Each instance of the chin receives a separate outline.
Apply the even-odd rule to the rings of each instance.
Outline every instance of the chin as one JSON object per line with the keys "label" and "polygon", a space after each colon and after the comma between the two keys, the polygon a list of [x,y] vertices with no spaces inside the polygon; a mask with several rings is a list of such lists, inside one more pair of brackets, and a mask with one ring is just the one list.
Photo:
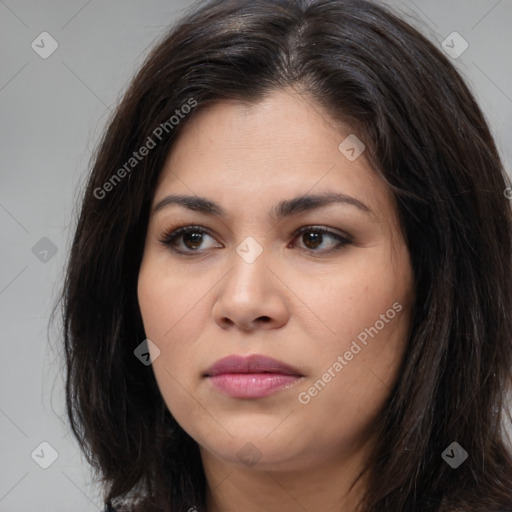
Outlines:
{"label": "chin", "polygon": [[268,432],[264,435],[256,433],[252,435],[246,431],[243,435],[233,438],[228,435],[223,439],[216,442],[212,440],[200,443],[202,455],[210,454],[226,463],[245,468],[265,471],[288,470],[296,470],[307,466],[303,459],[304,455],[295,441],[288,435],[275,436],[272,440],[268,436]]}

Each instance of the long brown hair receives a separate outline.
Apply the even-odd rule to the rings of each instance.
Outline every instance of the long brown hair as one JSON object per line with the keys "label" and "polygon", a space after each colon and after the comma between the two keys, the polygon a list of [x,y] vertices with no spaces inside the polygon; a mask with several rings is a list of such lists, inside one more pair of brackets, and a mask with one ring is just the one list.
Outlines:
{"label": "long brown hair", "polygon": [[[85,191],[71,251],[62,298],[65,349],[67,411],[75,437],[103,483],[105,502],[122,502],[146,510],[187,511],[191,506],[204,511],[206,484],[197,444],[174,420],[164,404],[151,369],[134,357],[134,350],[145,338],[136,291],[150,208],[159,173],[178,133],[196,112],[222,97],[256,102],[273,90],[293,86],[323,106],[332,116],[358,128],[371,164],[393,191],[413,265],[416,293],[412,328],[400,376],[374,429],[379,439],[366,469],[370,483],[360,509],[367,512],[490,511],[512,510],[512,459],[504,425],[511,425],[506,402],[512,379],[512,217],[510,204],[503,192],[509,183],[486,121],[467,86],[444,54],[417,31],[386,8],[366,0],[213,0],[198,4],[166,34],[150,54],[118,106],[99,147]],[[469,454],[467,460],[454,470],[441,455],[455,441]],[[151,140],[154,144],[143,158],[133,156]]]}

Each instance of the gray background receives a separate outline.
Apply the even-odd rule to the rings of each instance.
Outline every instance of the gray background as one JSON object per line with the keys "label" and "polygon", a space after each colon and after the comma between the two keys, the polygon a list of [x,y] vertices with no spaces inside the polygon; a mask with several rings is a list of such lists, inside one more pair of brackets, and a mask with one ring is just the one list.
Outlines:
{"label": "gray background", "polygon": [[[47,333],[48,318],[61,286],[66,257],[72,234],[75,204],[85,180],[92,152],[110,114],[133,72],[142,61],[152,43],[190,2],[181,1],[101,0],[6,0],[0,2],[0,248],[0,312],[2,331],[0,406],[0,512],[95,511],[103,509],[98,489],[92,482],[90,470],[68,430],[64,412],[62,360],[59,355],[59,333],[54,329]],[[468,49],[453,61],[467,80],[487,116],[508,171],[512,160],[512,0],[395,0],[386,2],[398,8],[438,46],[455,30],[469,43]],[[44,30],[58,42],[58,49],[46,59],[41,58],[30,45]],[[39,445],[48,442],[59,455],[46,470],[38,465],[51,462],[51,449]]]}

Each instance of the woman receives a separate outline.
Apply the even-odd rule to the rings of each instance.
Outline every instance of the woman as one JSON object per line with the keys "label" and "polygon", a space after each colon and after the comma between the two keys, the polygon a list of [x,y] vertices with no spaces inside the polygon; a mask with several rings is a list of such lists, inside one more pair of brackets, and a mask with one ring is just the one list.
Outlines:
{"label": "woman", "polygon": [[222,0],[198,4],[152,51],[120,103],[103,138],[87,185],[71,253],[63,297],[67,375],[67,406],[73,432],[104,485],[107,509],[140,511],[319,510],[354,512],[512,511],[512,457],[505,429],[511,424],[505,403],[511,382],[512,342],[511,208],[504,192],[509,184],[485,119],[470,92],[447,58],[417,31],[379,5],[363,0]]}

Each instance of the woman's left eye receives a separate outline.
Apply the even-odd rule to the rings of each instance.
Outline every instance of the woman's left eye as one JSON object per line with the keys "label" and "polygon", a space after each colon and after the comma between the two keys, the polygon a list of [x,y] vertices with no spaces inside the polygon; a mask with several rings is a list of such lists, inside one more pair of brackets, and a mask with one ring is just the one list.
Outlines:
{"label": "woman's left eye", "polygon": [[[305,250],[312,252],[323,252],[327,253],[335,250],[340,249],[350,243],[350,239],[347,237],[331,231],[323,227],[313,227],[311,226],[302,228],[297,232],[295,234],[294,240],[298,238],[300,239],[305,247]],[[326,244],[326,239],[330,242]]]}
{"label": "woman's left eye", "polygon": [[[200,253],[202,250],[210,248],[223,248],[205,229],[200,226],[185,226],[177,229],[166,232],[160,241],[164,246],[169,247],[176,253],[181,254],[185,254]],[[303,243],[301,249],[313,253],[328,253],[342,248],[352,242],[348,236],[341,235],[321,226],[308,226],[300,229],[294,233],[293,238],[292,247],[297,247],[295,240],[299,239]],[[204,247],[204,243],[208,238],[212,240],[209,247]]]}

